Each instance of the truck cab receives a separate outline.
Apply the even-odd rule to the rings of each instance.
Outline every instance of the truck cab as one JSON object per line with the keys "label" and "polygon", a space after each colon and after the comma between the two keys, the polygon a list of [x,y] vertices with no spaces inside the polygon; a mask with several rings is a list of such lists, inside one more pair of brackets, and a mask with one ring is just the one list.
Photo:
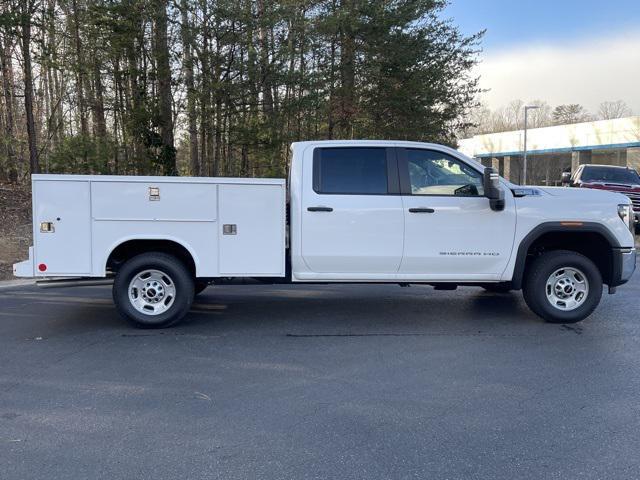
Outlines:
{"label": "truck cab", "polygon": [[484,168],[473,161],[460,159],[459,153],[442,146],[402,143],[350,142],[314,142],[294,144],[290,192],[291,198],[291,235],[292,275],[293,281],[394,281],[399,282],[500,281],[509,261],[516,224],[516,213],[513,195],[507,195],[500,210],[492,209],[484,191]]}
{"label": "truck cab", "polygon": [[494,291],[522,290],[528,306],[546,321],[568,323],[583,320],[597,307],[605,284],[611,293],[630,278],[636,263],[633,233],[633,210],[628,196],[596,190],[517,186],[498,176],[496,172],[446,146],[406,141],[316,141],[292,143],[288,186],[279,179],[250,179],[34,175],[34,242],[29,259],[14,266],[16,276],[63,277],[48,282],[112,280],[117,310],[137,327],[166,327],[186,316],[195,295],[206,286],[241,277],[259,278],[262,282],[427,284],[443,290],[472,285]]}

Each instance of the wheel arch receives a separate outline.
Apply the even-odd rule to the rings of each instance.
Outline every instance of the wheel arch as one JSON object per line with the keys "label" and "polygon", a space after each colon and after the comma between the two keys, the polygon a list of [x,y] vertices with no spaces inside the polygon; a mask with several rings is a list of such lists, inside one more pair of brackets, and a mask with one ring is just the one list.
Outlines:
{"label": "wheel arch", "polygon": [[[594,262],[601,272],[604,283],[608,284],[614,275],[613,248],[620,248],[619,242],[612,232],[602,224],[591,222],[547,222],[537,226],[528,233],[519,244],[512,280],[513,289],[518,290],[522,288],[523,280],[529,263],[539,251],[547,248],[551,250],[563,249],[577,252],[586,256]],[[607,247],[604,253],[598,249]]]}
{"label": "wheel arch", "polygon": [[148,252],[161,252],[173,255],[182,260],[195,277],[197,276],[199,263],[197,255],[194,250],[188,243],[174,237],[158,236],[131,236],[119,239],[112,244],[108,250],[102,263],[104,273],[109,269],[116,271],[122,263],[136,255]]}

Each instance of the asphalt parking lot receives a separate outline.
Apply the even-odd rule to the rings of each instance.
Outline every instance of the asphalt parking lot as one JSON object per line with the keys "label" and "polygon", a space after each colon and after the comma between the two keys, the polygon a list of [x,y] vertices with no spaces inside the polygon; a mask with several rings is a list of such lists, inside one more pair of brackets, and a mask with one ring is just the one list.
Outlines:
{"label": "asphalt parking lot", "polygon": [[213,286],[200,296],[187,322],[165,331],[132,330],[116,316],[107,287],[43,290],[33,286],[0,289],[0,479],[97,479],[240,479],[569,478],[639,478],[640,470],[640,274],[614,296],[605,295],[598,311],[581,325],[547,325],[529,312],[518,294],[496,295],[469,288],[447,293],[417,286]]}

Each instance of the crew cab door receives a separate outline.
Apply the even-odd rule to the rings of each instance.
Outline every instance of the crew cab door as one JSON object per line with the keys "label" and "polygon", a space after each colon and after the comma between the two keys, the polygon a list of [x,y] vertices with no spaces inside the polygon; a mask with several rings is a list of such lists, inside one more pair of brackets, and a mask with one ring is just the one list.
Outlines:
{"label": "crew cab door", "polygon": [[304,186],[301,209],[301,256],[308,269],[313,273],[338,274],[336,278],[359,279],[397,273],[402,258],[404,217],[399,189],[397,164],[393,148],[356,146],[350,147],[315,147],[312,162],[304,163]]}
{"label": "crew cab door", "polygon": [[513,245],[516,219],[514,200],[510,192],[505,192],[506,207],[503,211],[491,211],[489,200],[484,196],[482,174],[458,158],[438,150],[406,148],[398,150],[399,171],[405,221],[404,253],[399,272],[400,278],[420,278],[432,280],[499,280],[509,260]]}

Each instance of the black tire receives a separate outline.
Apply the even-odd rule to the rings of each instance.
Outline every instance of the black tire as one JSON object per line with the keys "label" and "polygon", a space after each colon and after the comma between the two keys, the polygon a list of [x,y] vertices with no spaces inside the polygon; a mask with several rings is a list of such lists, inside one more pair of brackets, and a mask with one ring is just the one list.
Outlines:
{"label": "black tire", "polygon": [[[175,324],[183,318],[190,309],[194,296],[194,281],[190,272],[184,264],[172,255],[158,252],[151,252],[138,255],[126,261],[117,272],[113,286],[113,299],[119,314],[137,328],[165,328]],[[132,279],[146,270],[153,270],[165,274],[167,280],[176,293],[172,297],[172,302],[164,312],[153,315],[143,313],[134,307],[130,295],[129,289]]]}
{"label": "black tire", "polygon": [[[523,287],[524,299],[531,310],[546,321],[552,323],[575,323],[581,321],[590,315],[598,305],[601,299],[603,286],[602,278],[600,272],[594,263],[586,257],[578,253],[564,250],[558,250],[545,253],[535,259],[526,271]],[[572,268],[578,270],[586,279],[588,287],[587,293],[583,296],[582,303],[573,310],[563,310],[559,307],[554,306],[547,296],[547,280],[557,271],[565,268]]]}
{"label": "black tire", "polygon": [[509,293],[512,289],[510,283],[492,283],[490,284],[486,284],[482,285],[482,288],[487,291],[493,293],[497,293],[504,294]]}
{"label": "black tire", "polygon": [[194,295],[197,295],[203,292],[209,285],[209,283],[202,281],[200,281],[196,280],[194,286]]}

